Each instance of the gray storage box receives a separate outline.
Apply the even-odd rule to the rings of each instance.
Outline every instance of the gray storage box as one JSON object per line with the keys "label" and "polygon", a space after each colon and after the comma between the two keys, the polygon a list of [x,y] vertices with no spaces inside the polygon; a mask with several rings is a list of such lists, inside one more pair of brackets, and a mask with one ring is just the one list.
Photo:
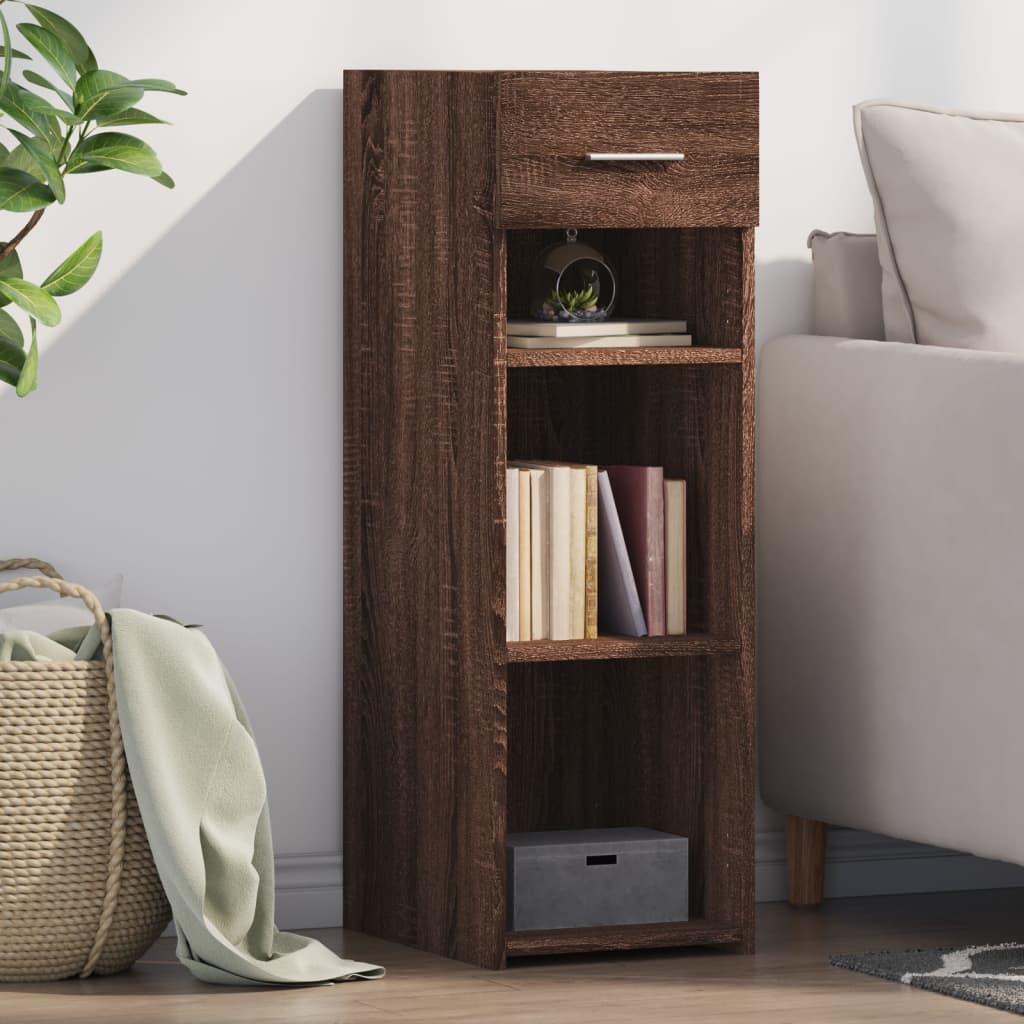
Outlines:
{"label": "gray storage box", "polygon": [[517,931],[688,920],[688,839],[648,828],[616,828],[572,831],[552,831],[510,834],[507,841],[510,927]]}

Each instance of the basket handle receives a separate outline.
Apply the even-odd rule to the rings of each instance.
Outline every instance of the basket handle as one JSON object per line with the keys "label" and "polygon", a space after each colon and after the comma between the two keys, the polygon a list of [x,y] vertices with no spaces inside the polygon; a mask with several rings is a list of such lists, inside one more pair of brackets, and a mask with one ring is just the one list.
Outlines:
{"label": "basket handle", "polygon": [[67,582],[62,577],[38,576],[22,577],[0,584],[0,594],[26,589],[49,589],[61,596],[78,598],[92,614],[100,631],[106,657],[110,643],[110,636],[105,613],[99,600],[92,592],[77,584]]}
{"label": "basket handle", "polygon": [[67,582],[47,563],[33,559],[0,561],[0,569],[37,568],[46,575],[18,578],[0,585],[0,594],[25,589],[49,589],[64,597],[78,598],[93,615],[100,634],[105,672],[110,736],[111,796],[111,834],[104,899],[92,947],[79,976],[86,977],[92,973],[103,951],[118,903],[122,877],[127,816],[127,804],[125,758],[117,706],[111,634],[109,625],[101,603],[91,591],[77,584]]}
{"label": "basket handle", "polygon": [[27,569],[35,569],[47,577],[59,580],[63,578],[50,563],[33,558],[19,559],[0,560],[0,572]]}

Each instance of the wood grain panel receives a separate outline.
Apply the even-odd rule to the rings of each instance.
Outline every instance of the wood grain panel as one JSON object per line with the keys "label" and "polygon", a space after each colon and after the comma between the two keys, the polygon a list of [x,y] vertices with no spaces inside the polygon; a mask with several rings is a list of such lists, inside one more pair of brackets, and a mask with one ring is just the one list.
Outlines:
{"label": "wood grain panel", "polygon": [[739,342],[745,355],[742,367],[708,367],[709,395],[707,481],[709,500],[708,580],[708,620],[711,631],[726,631],[740,640],[740,653],[710,661],[709,685],[716,698],[709,705],[705,725],[705,820],[708,848],[715,851],[714,869],[708,871],[705,894],[705,913],[711,918],[727,920],[743,931],[742,949],[754,950],[754,846],[755,842],[754,681],[754,250],[752,229],[739,232],[709,233],[705,241],[703,319]]}
{"label": "wood grain panel", "polygon": [[548,640],[508,642],[508,662],[631,659],[658,657],[690,657],[739,652],[740,640],[692,633],[685,636],[626,637],[606,635],[587,640],[552,641]]}
{"label": "wood grain panel", "polygon": [[758,157],[723,157],[695,155],[680,163],[588,163],[577,157],[508,157],[501,164],[501,223],[505,228],[573,226],[580,228],[611,227],[650,227],[710,225],[732,226],[758,223]]}
{"label": "wood grain panel", "polygon": [[508,367],[635,365],[695,365],[729,363],[740,363],[742,359],[741,350],[700,346],[694,347],[613,348],[591,349],[508,349],[507,362]]}
{"label": "wood grain panel", "polygon": [[756,155],[758,150],[758,76],[752,73],[547,72],[504,72],[500,81],[501,157],[521,155],[582,155],[587,152],[671,152]]}
{"label": "wood grain panel", "polygon": [[351,927],[493,968],[503,963],[505,794],[504,594],[504,340],[496,324],[504,278],[504,251],[493,235],[495,84],[492,75],[350,72],[345,75],[345,648],[344,845],[346,921]]}
{"label": "wood grain panel", "polygon": [[698,919],[683,922],[580,929],[544,930],[509,933],[506,940],[507,953],[511,956],[539,956],[557,954],[604,952],[617,950],[650,949],[699,945],[720,945],[737,943],[740,938],[739,930]]}
{"label": "wood grain panel", "polygon": [[[650,227],[757,224],[758,217],[758,76],[750,74],[555,73],[501,75],[500,168],[500,217],[504,227]],[[643,162],[587,163],[587,152],[683,152],[686,158],[679,162]]]}

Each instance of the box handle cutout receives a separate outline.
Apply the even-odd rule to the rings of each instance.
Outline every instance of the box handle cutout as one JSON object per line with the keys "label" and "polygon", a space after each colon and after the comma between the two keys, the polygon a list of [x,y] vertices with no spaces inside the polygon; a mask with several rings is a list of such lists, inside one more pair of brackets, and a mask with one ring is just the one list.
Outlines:
{"label": "box handle cutout", "polygon": [[611,854],[605,855],[588,855],[586,858],[586,866],[607,865],[612,865],[617,864],[617,855]]}

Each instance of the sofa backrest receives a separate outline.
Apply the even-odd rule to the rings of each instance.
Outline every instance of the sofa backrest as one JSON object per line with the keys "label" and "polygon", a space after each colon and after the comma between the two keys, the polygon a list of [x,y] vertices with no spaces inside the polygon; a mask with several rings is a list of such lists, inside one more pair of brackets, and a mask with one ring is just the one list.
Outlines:
{"label": "sofa backrest", "polygon": [[812,252],[814,283],[815,333],[820,335],[885,341],[882,298],[882,279],[876,236],[843,232],[829,233],[816,229],[810,235],[807,243]]}

